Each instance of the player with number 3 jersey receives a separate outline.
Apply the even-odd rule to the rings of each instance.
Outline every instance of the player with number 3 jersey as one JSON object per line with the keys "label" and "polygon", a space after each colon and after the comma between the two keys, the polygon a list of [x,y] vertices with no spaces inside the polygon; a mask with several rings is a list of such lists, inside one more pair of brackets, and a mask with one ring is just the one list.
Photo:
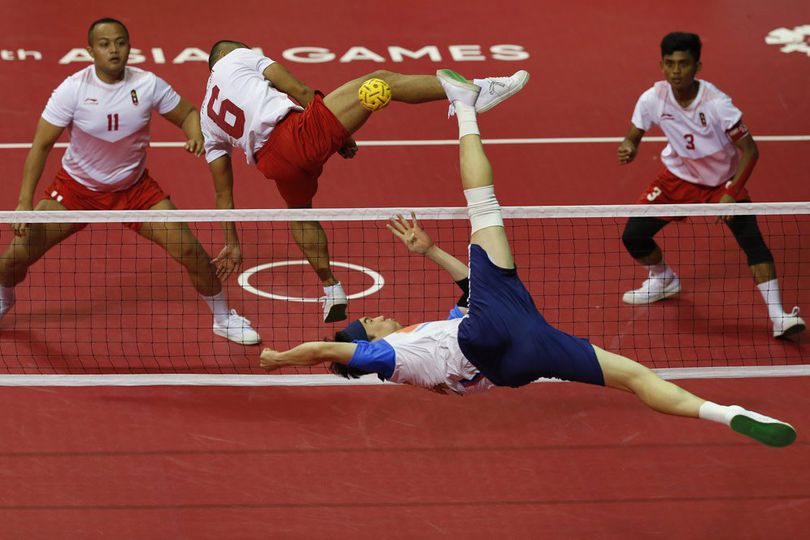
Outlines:
{"label": "player with number 3 jersey", "polygon": [[[646,204],[730,203],[752,201],[745,186],[758,159],[758,149],[742,117],[742,113],[730,98],[711,83],[695,78],[700,69],[701,40],[696,34],[675,32],[664,37],[661,44],[661,68],[665,78],[643,93],[636,104],[630,129],[618,150],[619,164],[632,163],[644,133],[656,124],[664,133],[668,143],[661,153],[662,166],[657,176],[640,196],[639,203]],[[760,232],[755,216],[721,216],[745,254],[755,282],[767,306],[775,338],[782,338],[803,331],[806,325],[795,306],[791,312],[784,312],[773,257]],[[672,220],[652,217],[630,217],[621,238],[626,248],[636,261],[648,269],[648,278],[640,288],[626,292],[622,299],[629,304],[649,304],[677,294],[681,288],[679,278],[665,262],[660,248],[652,237]]]}

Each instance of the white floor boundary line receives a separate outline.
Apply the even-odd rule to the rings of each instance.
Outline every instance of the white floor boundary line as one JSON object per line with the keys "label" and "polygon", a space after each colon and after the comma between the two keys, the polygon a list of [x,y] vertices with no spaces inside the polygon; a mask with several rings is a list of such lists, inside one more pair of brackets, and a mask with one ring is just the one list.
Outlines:
{"label": "white floor boundary line", "polygon": [[[483,139],[483,144],[499,145],[566,144],[620,143],[623,137],[554,137],[552,138],[516,138],[494,139]],[[458,139],[440,139],[438,140],[375,140],[357,141],[358,146],[379,147],[441,146],[453,146],[458,145]],[[755,136],[755,141],[768,142],[805,142],[810,141],[810,135],[775,135],[773,136]],[[155,141],[150,143],[151,148],[180,148],[184,146],[185,142],[163,142]],[[0,150],[27,149],[31,148],[31,143],[0,143]],[[667,138],[659,136],[644,137],[646,142],[665,142]],[[67,143],[55,143],[55,148],[67,148]]]}
{"label": "white floor boundary line", "polygon": [[[226,375],[192,374],[161,374],[55,375],[0,375],[0,387],[79,387],[102,386],[208,386],[279,387],[302,386],[367,386],[392,385],[393,383],[382,382],[375,376],[366,376],[359,379],[345,379],[332,375]],[[810,365],[792,365],[790,366],[743,366],[700,368],[670,368],[654,370],[666,380],[732,378],[801,377],[810,375]],[[536,382],[561,382],[551,379],[544,379]]]}

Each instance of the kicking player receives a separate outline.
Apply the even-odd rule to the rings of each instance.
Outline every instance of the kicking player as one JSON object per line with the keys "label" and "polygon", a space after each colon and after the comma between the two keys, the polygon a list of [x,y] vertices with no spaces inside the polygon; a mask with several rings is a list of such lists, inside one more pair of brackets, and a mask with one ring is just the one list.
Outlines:
{"label": "kicking player", "polygon": [[[618,149],[619,164],[633,162],[642,138],[652,125],[658,125],[665,134],[668,144],[661,153],[662,169],[638,199],[641,204],[718,203],[751,202],[746,186],[758,158],[758,149],[742,118],[742,113],[723,92],[709,82],[695,78],[700,69],[701,41],[696,34],[675,32],[665,36],[661,43],[661,68],[666,80],[658,82],[640,96],[633,113],[631,127]],[[755,216],[722,217],[745,254],[755,282],[767,306],[774,337],[781,338],[803,331],[806,326],[796,306],[787,314],[783,307],[773,257],[762,236]],[[626,292],[622,300],[629,304],[649,304],[677,294],[681,288],[679,278],[663,258],[662,251],[652,237],[672,220],[656,217],[630,217],[621,238],[633,258],[648,270],[648,278],[640,288]]]}
{"label": "kicking player", "polygon": [[[702,399],[663,379],[641,364],[590,344],[587,340],[566,334],[548,324],[538,311],[528,291],[518,277],[504,229],[500,208],[494,193],[492,171],[481,143],[474,106],[479,87],[455,73],[444,69],[438,75],[458,115],[461,176],[471,224],[469,280],[469,311],[465,316],[404,327],[396,321],[382,316],[358,318],[336,336],[347,342],[309,342],[283,352],[264,348],[259,365],[270,371],[286,366],[309,366],[324,362],[332,363],[332,371],[351,378],[372,372],[386,380],[418,386],[441,393],[466,394],[500,386],[520,387],[544,376],[610,387],[634,393],[644,403],[658,412],[715,421],[771,446],[787,446],[795,440],[796,432],[789,424],[734,406],[722,406]],[[389,228],[411,251],[428,256],[458,281],[467,266],[437,247],[414,219],[411,223],[400,217],[391,221]]]}
{"label": "kicking player", "polygon": [[[283,65],[255,52],[242,43],[233,41],[220,41],[213,46],[209,59],[210,75],[203,104],[202,128],[205,139],[205,150],[217,194],[217,208],[234,208],[231,152],[237,147],[243,150],[249,164],[255,165],[266,178],[274,180],[281,195],[289,208],[311,208],[324,164],[336,152],[346,159],[354,157],[358,149],[351,135],[365,123],[371,114],[358,101],[358,88],[368,78],[382,79],[390,85],[394,102],[420,103],[445,98],[441,87],[435,76],[405,75],[384,71],[378,71],[347,83],[325,96],[296,79]],[[320,223],[315,221],[293,221],[290,225],[292,235],[324,286],[323,309],[325,323],[346,319],[347,296],[331,269],[326,235]],[[489,78],[475,81],[486,88],[475,104],[479,113],[488,110],[520,90],[529,79],[528,72],[519,71],[510,77]],[[238,251],[239,242],[233,224],[226,224],[226,251]],[[224,258],[219,270],[225,275],[230,274],[229,261]]]}

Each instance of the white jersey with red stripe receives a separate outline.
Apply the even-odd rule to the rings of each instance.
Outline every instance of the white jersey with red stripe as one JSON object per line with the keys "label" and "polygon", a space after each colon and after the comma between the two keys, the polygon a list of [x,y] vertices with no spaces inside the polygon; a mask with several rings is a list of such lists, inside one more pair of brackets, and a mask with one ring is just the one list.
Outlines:
{"label": "white jersey with red stripe", "polygon": [[632,118],[633,126],[645,132],[654,124],[659,126],[666,136],[668,144],[661,153],[662,162],[673,175],[692,183],[712,187],[716,187],[730,180],[736,172],[739,161],[739,152],[734,143],[749,133],[742,121],[742,113],[732,102],[731,98],[707,81],[699,80],[699,89],[696,97],[688,107],[683,107],[677,102],[668,81],[660,81],[642,94],[637,103]]}
{"label": "white jersey with red stripe", "polygon": [[180,102],[180,96],[163,80],[152,72],[126,66],[123,79],[112,84],[102,81],[96,74],[94,66],[90,65],[65,79],[53,92],[42,114],[42,119],[55,126],[69,129],[70,142],[62,160],[62,166],[69,175],[82,185],[94,191],[105,192],[121,191],[134,185],[141,177],[146,167],[146,151],[149,144],[151,115],[153,108],[163,115],[174,109]]}
{"label": "white jersey with red stripe", "polygon": [[212,69],[201,110],[201,126],[205,141],[206,159],[208,163],[226,155],[231,155],[233,148],[239,147],[244,151],[248,164],[255,164],[254,156],[268,139],[274,127],[292,110],[304,110],[290,99],[288,95],[275,89],[263,75],[264,70],[273,64],[273,60],[247,48],[240,48],[232,51],[219,60]]}

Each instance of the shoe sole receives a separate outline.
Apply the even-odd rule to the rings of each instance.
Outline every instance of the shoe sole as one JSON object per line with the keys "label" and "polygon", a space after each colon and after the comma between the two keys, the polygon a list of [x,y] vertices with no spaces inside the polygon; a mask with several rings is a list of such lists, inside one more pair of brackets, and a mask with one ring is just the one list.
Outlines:
{"label": "shoe sole", "polygon": [[668,291],[664,291],[663,295],[657,297],[653,300],[641,301],[636,301],[628,300],[627,294],[624,295],[622,299],[624,303],[631,305],[640,305],[651,304],[665,299],[677,295],[680,291],[680,285],[676,289]]}
{"label": "shoe sole", "polygon": [[346,312],[347,308],[347,304],[334,304],[330,310],[324,320],[325,323],[337,322],[338,321],[346,320],[347,318]]}
{"label": "shoe sole", "polygon": [[232,338],[227,335],[227,331],[214,328],[213,333],[218,336],[223,337],[228,340],[238,344],[245,345],[255,345],[261,343],[261,338],[259,337],[255,340],[237,340]]}
{"label": "shoe sole", "polygon": [[779,339],[785,339],[791,336],[802,332],[806,329],[805,325],[800,323],[792,326],[780,333],[774,333],[774,338]]}
{"label": "shoe sole", "polygon": [[458,73],[449,69],[441,69],[436,72],[437,78],[452,86],[473,91],[479,93],[481,88],[473,82],[465,78]]}
{"label": "shoe sole", "polygon": [[528,82],[530,77],[529,73],[524,70],[522,70],[517,73],[523,73],[524,75],[522,81],[516,86],[511,89],[504,95],[481,108],[476,108],[476,113],[483,113],[488,111],[502,102],[515,94],[521,90]]}
{"label": "shoe sole", "polygon": [[766,423],[755,420],[744,415],[735,415],[731,421],[731,428],[736,432],[745,435],[771,447],[784,447],[793,443],[797,436],[794,428],[788,424],[776,422],[777,423]]}

